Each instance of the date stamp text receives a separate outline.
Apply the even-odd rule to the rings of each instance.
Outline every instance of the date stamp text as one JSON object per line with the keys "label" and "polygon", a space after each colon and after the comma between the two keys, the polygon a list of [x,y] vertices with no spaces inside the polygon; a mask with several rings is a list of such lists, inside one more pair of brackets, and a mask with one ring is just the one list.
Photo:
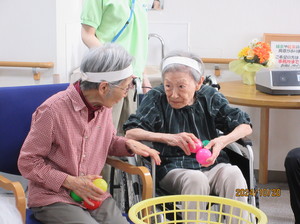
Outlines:
{"label": "date stamp text", "polygon": [[259,188],[255,189],[236,189],[236,197],[245,197],[258,195],[260,197],[280,197],[281,195],[281,189],[279,188]]}

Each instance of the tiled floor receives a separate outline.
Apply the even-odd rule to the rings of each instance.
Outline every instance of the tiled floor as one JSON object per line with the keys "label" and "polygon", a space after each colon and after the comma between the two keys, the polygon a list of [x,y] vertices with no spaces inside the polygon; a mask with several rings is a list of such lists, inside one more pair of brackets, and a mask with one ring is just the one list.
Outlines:
{"label": "tiled floor", "polygon": [[268,193],[266,193],[265,196],[260,197],[260,209],[265,212],[268,218],[269,224],[293,224],[295,223],[294,218],[294,216],[290,206],[290,199],[288,187],[287,183],[268,183],[270,184],[263,185],[259,185],[259,188],[263,190],[274,190],[274,192],[279,189],[280,189],[281,195],[279,196],[270,195],[270,197]]}

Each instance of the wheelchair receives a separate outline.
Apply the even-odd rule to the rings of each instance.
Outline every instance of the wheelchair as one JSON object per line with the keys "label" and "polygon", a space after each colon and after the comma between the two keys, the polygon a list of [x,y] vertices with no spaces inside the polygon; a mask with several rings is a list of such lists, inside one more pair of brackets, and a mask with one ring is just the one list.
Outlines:
{"label": "wheelchair", "polygon": [[[241,170],[246,180],[249,191],[253,192],[257,192],[256,180],[254,176],[254,172],[253,161],[254,159],[251,140],[247,138],[243,138],[236,142],[231,144],[224,149],[229,157],[231,165],[237,165]],[[145,158],[138,158],[132,159],[132,158],[127,161],[130,163],[145,166],[151,171],[152,175],[153,182],[152,193],[153,197],[168,195],[170,194],[161,188],[160,188],[156,180],[156,167],[154,161],[150,161]],[[135,201],[131,200],[130,197],[124,194],[124,200],[128,200],[133,204],[137,203],[139,199],[139,188],[140,184],[138,179],[137,179],[132,182],[132,181],[123,182],[122,185],[129,185],[126,187],[129,192],[128,194],[130,195],[130,188],[133,189],[131,193],[135,197]],[[248,199],[248,203],[258,208],[259,208],[259,198],[257,194],[250,193]],[[212,77],[208,76],[205,79],[204,84],[209,85],[219,90],[220,87]],[[139,104],[143,98],[143,94],[136,93],[136,98]],[[141,142],[152,148],[151,142],[145,142]],[[175,217],[170,217],[171,220]],[[175,205],[170,205],[171,207]],[[222,134],[220,131],[220,135]],[[125,179],[122,180],[126,181]]]}

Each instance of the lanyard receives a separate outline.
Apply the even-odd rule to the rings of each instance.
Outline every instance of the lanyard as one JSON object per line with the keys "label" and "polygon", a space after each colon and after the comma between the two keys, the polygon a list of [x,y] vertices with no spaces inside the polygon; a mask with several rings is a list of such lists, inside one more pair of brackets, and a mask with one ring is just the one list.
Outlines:
{"label": "lanyard", "polygon": [[116,41],[128,25],[130,21],[132,18],[132,16],[134,11],[135,1],[137,0],[132,0],[131,4],[131,8],[130,15],[128,19],[122,28],[116,35],[111,42],[112,42],[112,43]]}

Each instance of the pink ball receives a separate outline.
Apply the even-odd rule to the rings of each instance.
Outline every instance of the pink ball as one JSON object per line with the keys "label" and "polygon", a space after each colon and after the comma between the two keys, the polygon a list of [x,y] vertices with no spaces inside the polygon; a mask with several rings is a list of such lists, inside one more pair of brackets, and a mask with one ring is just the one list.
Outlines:
{"label": "pink ball", "polygon": [[191,153],[197,153],[201,148],[202,150],[203,145],[201,141],[199,139],[195,141],[194,142],[196,147],[195,150],[192,146],[192,145],[189,144],[189,148]]}
{"label": "pink ball", "polygon": [[206,160],[212,155],[210,150],[206,149],[207,148],[203,148],[199,150],[196,155],[196,159],[198,162],[199,163],[202,165],[205,165],[209,163]]}

